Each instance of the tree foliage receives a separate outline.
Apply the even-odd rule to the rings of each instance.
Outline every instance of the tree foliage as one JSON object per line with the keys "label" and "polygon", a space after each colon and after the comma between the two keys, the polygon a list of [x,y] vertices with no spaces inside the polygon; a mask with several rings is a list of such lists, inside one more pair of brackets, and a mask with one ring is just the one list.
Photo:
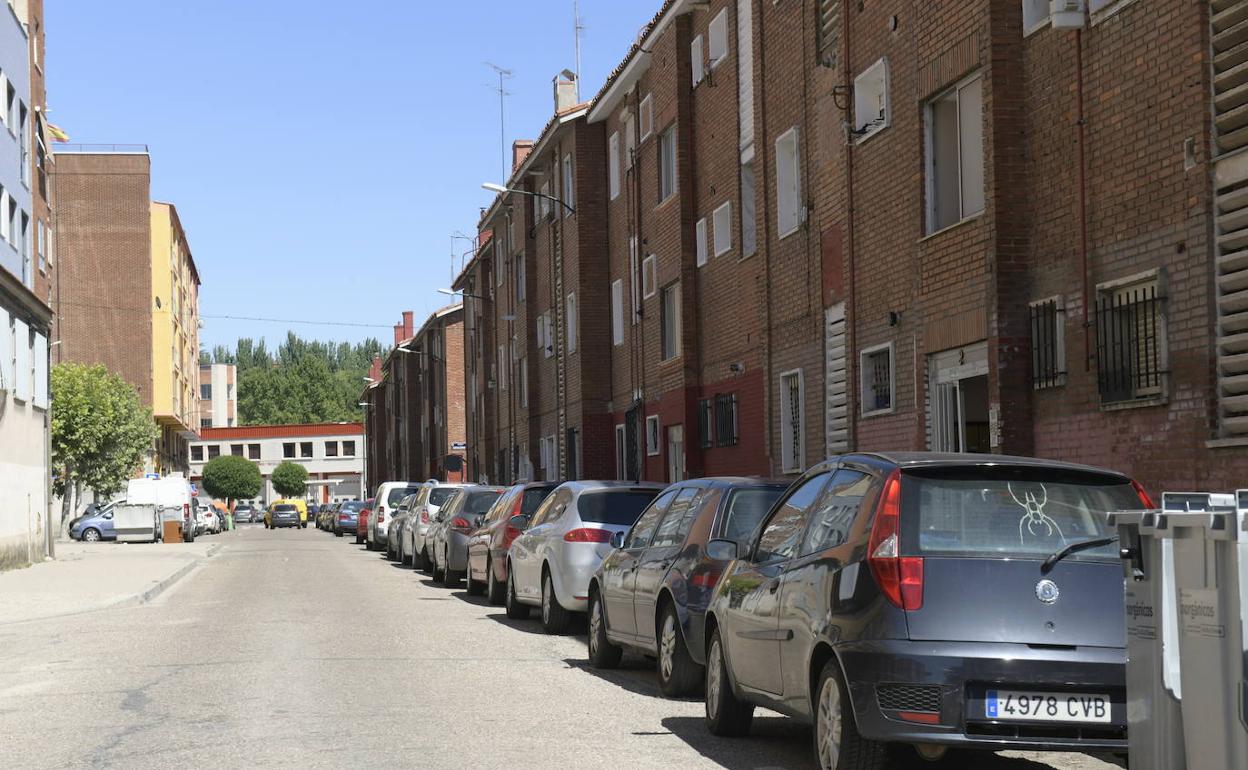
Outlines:
{"label": "tree foliage", "polygon": [[243,425],[357,421],[362,417],[358,402],[363,380],[375,355],[381,352],[381,344],[374,338],[357,344],[308,341],[291,332],[277,350],[270,353],[264,340],[239,339],[233,349],[220,345],[201,357],[216,363],[231,363],[237,366],[237,394],[239,422]]}
{"label": "tree foliage", "polygon": [[288,498],[301,496],[305,493],[308,474],[305,466],[289,461],[285,461],[276,467],[270,477],[274,489],[282,496]]}
{"label": "tree foliage", "polygon": [[51,414],[52,462],[55,475],[54,491],[61,496],[71,487],[92,489],[102,498],[120,491],[126,480],[131,478],[155,440],[157,431],[151,410],[143,405],[135,388],[100,365],[61,363],[53,368],[51,385],[53,402]]}
{"label": "tree foliage", "polygon": [[264,483],[259,468],[255,463],[240,456],[230,455],[221,455],[209,461],[203,468],[203,488],[211,497],[231,501],[257,497]]}

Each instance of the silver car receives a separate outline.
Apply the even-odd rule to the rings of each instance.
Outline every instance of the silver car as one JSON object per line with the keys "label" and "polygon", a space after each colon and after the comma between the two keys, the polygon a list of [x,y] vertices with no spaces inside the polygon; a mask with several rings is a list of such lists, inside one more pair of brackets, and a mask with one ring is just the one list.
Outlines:
{"label": "silver car", "polygon": [[614,534],[628,531],[642,512],[664,488],[663,484],[602,481],[573,481],[562,484],[542,503],[521,535],[513,542],[508,555],[508,583],[505,600],[508,618],[528,617],[530,606],[541,606],[543,626],[547,633],[558,634],[567,630],[572,614],[586,612],[590,579],[603,560],[613,549],[611,544]]}
{"label": "silver car", "polygon": [[447,503],[456,491],[470,485],[456,482],[433,482],[424,488],[412,508],[411,517],[411,525],[406,529],[402,546],[404,553],[413,554],[412,563],[418,569],[427,571],[432,569],[432,551],[427,540],[429,528],[441,507]]}
{"label": "silver car", "polygon": [[467,546],[471,533],[483,522],[485,515],[505,491],[504,487],[471,486],[463,489],[438,511],[426,537],[434,559],[433,578],[448,587],[458,586],[467,571]]}
{"label": "silver car", "polygon": [[385,542],[388,558],[405,562],[401,549],[401,539],[403,531],[409,520],[412,507],[419,496],[419,492],[405,496],[394,510],[392,517],[386,525],[387,533]]}

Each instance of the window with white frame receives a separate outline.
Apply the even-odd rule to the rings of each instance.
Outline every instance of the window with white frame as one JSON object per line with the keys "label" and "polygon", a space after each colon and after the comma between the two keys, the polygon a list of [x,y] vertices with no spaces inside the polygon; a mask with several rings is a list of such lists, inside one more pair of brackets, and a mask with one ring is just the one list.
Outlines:
{"label": "window with white frame", "polygon": [[662,289],[661,324],[662,360],[669,360],[679,356],[681,352],[681,308],[680,283],[674,283]]}
{"label": "window with white frame", "polygon": [[753,161],[753,145],[748,148],[749,160],[743,158],[740,169],[740,194],[741,198],[740,215],[741,241],[741,257],[747,257],[753,255],[757,249],[757,233],[754,166]]}
{"label": "window with white frame", "polygon": [[982,75],[977,74],[942,93],[928,103],[926,111],[928,143],[927,173],[928,215],[928,232],[936,232],[982,212],[985,206],[982,107]]}
{"label": "window with white frame", "polygon": [[863,141],[888,126],[890,118],[888,64],[887,58],[881,58],[854,79],[854,125],[853,132],[857,141]]}
{"label": "window with white frame", "polygon": [[548,358],[554,356],[554,343],[552,317],[551,311],[546,311],[542,316],[545,333],[542,345],[544,357]]}
{"label": "window with white frame", "polygon": [[894,382],[893,349],[892,342],[864,349],[861,354],[860,374],[861,382],[861,409],[863,416],[891,412],[894,405]]}
{"label": "window with white frame", "polygon": [[569,293],[566,298],[567,351],[570,353],[576,352],[578,344],[578,314],[577,299],[575,293]]}
{"label": "window with white frame", "polygon": [[700,218],[696,224],[696,265],[699,267],[706,265],[708,261],[708,245],[707,222],[706,218]]}
{"label": "window with white frame", "polygon": [[627,477],[627,465],[626,461],[627,449],[626,433],[624,424],[617,424],[615,427],[615,448],[616,478],[624,481]]}
{"label": "window with white frame", "polygon": [[658,157],[659,163],[659,202],[667,201],[677,191],[676,138],[676,127],[673,125],[664,131],[660,138]]}
{"label": "window with white frame", "polygon": [[14,360],[15,354],[14,349],[15,343],[11,316],[4,308],[0,306],[0,393],[12,391],[14,386]]}
{"label": "window with white frame", "polygon": [[711,70],[715,68],[728,56],[728,27],[727,8],[723,8],[712,20],[708,28],[708,56]]}
{"label": "window with white frame", "polygon": [[643,141],[648,138],[653,132],[653,99],[651,94],[647,94],[641,101],[639,106],[641,139]]}
{"label": "window with white frame", "polygon": [[623,284],[621,280],[614,280],[611,285],[612,338],[614,346],[622,345],[624,340],[623,301]]}
{"label": "window with white frame", "polygon": [[717,257],[725,254],[732,249],[732,233],[731,202],[727,201],[716,208],[713,214],[714,248],[714,253]]}
{"label": "window with white frame", "polygon": [[1050,0],[1021,0],[1022,4],[1023,28],[1023,34],[1028,35],[1041,28],[1049,22],[1051,9]]}
{"label": "window with white frame", "polygon": [[612,133],[609,139],[608,179],[609,185],[609,199],[614,200],[620,195],[620,138],[618,133]]}
{"label": "window with white frame", "polygon": [[805,453],[804,442],[804,386],[802,370],[798,369],[780,374],[779,390],[780,406],[781,459],[782,473],[798,473],[803,469]]}
{"label": "window with white frame", "polygon": [[775,142],[776,154],[777,222],[780,239],[799,230],[803,219],[803,212],[800,171],[798,131],[795,126],[779,136]]}
{"label": "window with white frame", "polygon": [[575,206],[574,173],[572,156],[569,154],[563,156],[563,177],[562,200],[565,205],[563,207],[563,214],[565,218],[571,215],[572,210]]}
{"label": "window with white frame", "polygon": [[690,54],[692,78],[692,85],[696,87],[705,78],[705,68],[703,54],[703,37],[699,35],[692,40],[690,47]]}
{"label": "window with white frame", "polygon": [[646,418],[646,451],[648,456],[656,456],[660,454],[661,446],[661,427],[659,415],[648,415]]}
{"label": "window with white frame", "polygon": [[538,197],[537,202],[537,209],[540,219],[544,220],[548,218],[552,209],[552,201],[550,200],[551,190],[551,184],[549,180],[545,180],[541,185],[539,189],[542,197]]}
{"label": "window with white frame", "polygon": [[12,236],[10,230],[10,196],[4,188],[0,185],[0,239],[7,243],[12,243]]}
{"label": "window with white frame", "polygon": [[1160,275],[1155,272],[1145,277],[1098,285],[1096,301],[1096,346],[1098,385],[1102,404],[1157,400],[1165,397],[1168,373],[1168,344],[1164,284]]}
{"label": "window with white frame", "polygon": [[647,299],[653,296],[657,290],[657,255],[651,254],[645,258],[642,264],[642,296]]}
{"label": "window with white frame", "polygon": [[538,349],[545,349],[546,344],[547,331],[545,327],[546,319],[545,313],[537,316],[535,320],[535,336]]}
{"label": "window with white frame", "polygon": [[637,324],[640,316],[641,296],[639,282],[639,267],[637,247],[637,239],[634,235],[629,241],[629,263],[630,297],[632,308],[632,323]]}

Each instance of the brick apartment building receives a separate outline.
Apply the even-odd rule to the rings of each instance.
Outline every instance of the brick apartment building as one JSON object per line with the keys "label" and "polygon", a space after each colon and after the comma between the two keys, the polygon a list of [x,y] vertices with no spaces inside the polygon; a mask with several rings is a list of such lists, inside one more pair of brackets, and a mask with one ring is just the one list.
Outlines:
{"label": "brick apartment building", "polygon": [[466,434],[463,306],[457,304],[436,310],[417,331],[412,311],[404,311],[402,323],[394,326],[394,346],[384,360],[375,360],[360,402],[365,408],[365,437],[366,485],[371,494],[380,483],[393,480],[464,479]]}
{"label": "brick apartment building", "polygon": [[[1153,0],[1088,0],[1086,14],[1053,18],[1046,0],[974,0],[965,3],[666,1],[588,107],[561,102],[535,147],[517,143],[513,177],[481,218],[480,248],[455,285],[465,293],[471,476],[493,480],[581,475],[664,480],[723,473],[788,474],[844,449],[992,451],[1095,463],[1132,473],[1151,489],[1236,488],[1248,467],[1248,128],[1241,66],[1248,58],[1238,24],[1248,16],[1248,0],[1182,4]],[[592,406],[578,427],[569,406],[576,396]],[[541,197],[563,198],[571,174],[571,212]],[[568,457],[572,427],[580,428],[577,460]],[[570,285],[581,297],[570,313]]]}

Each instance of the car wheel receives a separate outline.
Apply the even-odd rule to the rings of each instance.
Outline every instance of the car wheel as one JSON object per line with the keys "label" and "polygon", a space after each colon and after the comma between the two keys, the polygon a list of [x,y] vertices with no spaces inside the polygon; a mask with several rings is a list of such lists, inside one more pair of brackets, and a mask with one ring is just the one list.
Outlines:
{"label": "car wheel", "polygon": [[335,529],[337,530],[334,530],[334,535],[339,538],[343,537],[343,532],[340,530]]}
{"label": "car wheel", "polygon": [[549,572],[544,572],[542,591],[542,625],[547,634],[558,635],[566,633],[571,622],[571,613],[560,605],[554,592],[553,581]]}
{"label": "car wheel", "polygon": [[831,658],[824,666],[816,693],[815,712],[815,723],[813,733],[815,753],[822,770],[877,770],[884,767],[888,759],[887,748],[885,744],[863,738],[857,731],[851,703],[836,660]]}
{"label": "car wheel", "polygon": [[483,593],[484,585],[475,579],[472,573],[471,564],[465,573],[466,591],[469,596],[479,596]]}
{"label": "car wheel", "polygon": [[505,584],[500,584],[497,579],[492,565],[492,561],[487,560],[486,596],[490,604],[495,605],[502,605],[505,601]]}
{"label": "car wheel", "polygon": [[523,605],[518,602],[514,582],[514,574],[509,564],[505,601],[505,613],[508,618],[513,619],[525,619],[529,617],[530,609],[528,605]]}
{"label": "car wheel", "polygon": [[101,538],[101,533],[96,529],[92,528],[88,528],[83,531],[81,538],[83,542],[98,542]]}
{"label": "car wheel", "polygon": [[450,568],[449,563],[449,553],[444,550],[443,555],[443,585],[448,588],[458,587],[462,576],[459,572]]}
{"label": "car wheel", "polygon": [[726,737],[739,736],[748,733],[753,718],[754,706],[737,698],[733,691],[729,673],[723,651],[719,630],[715,628],[708,648],[705,703],[707,726],[713,734]]}
{"label": "car wheel", "polygon": [[363,538],[357,533],[355,537],[355,544],[358,545],[363,544],[364,542]]}
{"label": "car wheel", "polygon": [[659,678],[662,692],[669,697],[679,697],[692,693],[703,676],[702,668],[696,664],[690,655],[683,634],[675,606],[669,601],[666,605],[661,622],[657,641]]}
{"label": "car wheel", "polygon": [[413,567],[420,571],[428,571],[429,567],[429,562],[426,549],[422,549],[421,552],[413,556]]}
{"label": "car wheel", "polygon": [[591,593],[589,608],[588,651],[589,662],[593,667],[601,669],[609,669],[617,667],[621,661],[623,652],[622,648],[609,641],[606,634],[607,626],[604,607],[597,592]]}
{"label": "car wheel", "polygon": [[431,559],[432,564],[431,571],[431,577],[436,582],[442,582],[444,579],[444,572],[439,567],[436,557]]}

